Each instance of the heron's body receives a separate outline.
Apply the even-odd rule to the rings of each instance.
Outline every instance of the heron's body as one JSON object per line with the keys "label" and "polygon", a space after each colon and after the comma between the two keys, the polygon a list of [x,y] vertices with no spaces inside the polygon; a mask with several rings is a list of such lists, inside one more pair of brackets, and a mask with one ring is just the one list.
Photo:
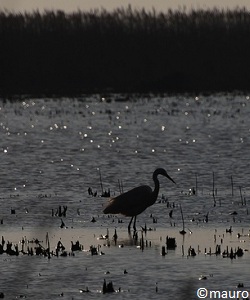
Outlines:
{"label": "heron's body", "polygon": [[[149,196],[152,192],[152,190],[149,186],[143,185],[145,186],[141,186],[137,187],[114,198],[111,198],[107,206],[104,210],[104,213],[113,214],[123,214],[123,215],[132,217],[141,213],[148,207],[152,205],[151,200]],[[141,199],[144,201],[137,201]]]}
{"label": "heron's body", "polygon": [[131,190],[116,197],[110,199],[108,203],[103,212],[106,214],[122,214],[126,216],[132,217],[129,226],[129,230],[134,217],[134,230],[136,230],[135,225],[136,220],[136,216],[143,212],[147,208],[155,203],[157,199],[159,191],[160,183],[159,185],[158,175],[162,175],[166,177],[170,180],[175,183],[173,179],[169,176],[165,170],[161,168],[155,170],[153,174],[153,178],[155,185],[154,191],[150,186],[144,185],[134,188]]}

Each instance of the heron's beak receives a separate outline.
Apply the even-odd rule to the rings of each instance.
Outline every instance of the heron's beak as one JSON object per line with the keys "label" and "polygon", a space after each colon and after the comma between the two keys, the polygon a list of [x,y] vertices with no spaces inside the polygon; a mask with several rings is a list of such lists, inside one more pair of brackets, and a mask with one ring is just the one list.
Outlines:
{"label": "heron's beak", "polygon": [[177,183],[167,174],[166,177],[175,184]]}

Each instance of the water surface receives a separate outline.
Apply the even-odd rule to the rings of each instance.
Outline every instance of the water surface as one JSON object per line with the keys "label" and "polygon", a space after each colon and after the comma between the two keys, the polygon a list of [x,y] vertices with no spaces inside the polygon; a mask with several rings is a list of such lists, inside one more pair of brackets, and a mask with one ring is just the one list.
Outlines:
{"label": "water surface", "polygon": [[[202,285],[198,279],[201,274],[206,274],[208,280],[201,282],[210,289],[220,288],[233,289],[241,281],[249,291],[249,255],[247,250],[242,257],[233,260],[219,256],[204,254],[205,248],[215,250],[216,244],[220,244],[223,251],[228,247],[249,249],[249,150],[250,144],[249,97],[231,94],[194,97],[189,96],[115,95],[104,97],[97,95],[58,99],[33,99],[27,98],[17,102],[5,101],[0,104],[1,175],[0,192],[1,207],[0,216],[3,222],[0,226],[1,234],[7,240],[17,244],[24,236],[28,241],[38,237],[45,245],[46,233],[50,236],[51,247],[55,247],[59,239],[70,250],[71,241],[80,241],[86,251],[76,252],[75,256],[46,258],[26,255],[12,256],[0,255],[1,278],[0,291],[4,292],[6,300],[24,295],[30,299],[57,299],[62,292],[65,299],[102,298],[108,296],[101,293],[104,278],[113,281],[115,289],[121,288],[124,292],[113,295],[123,299],[129,298],[162,299],[180,299],[183,292],[190,291],[190,299],[195,299],[195,290]],[[139,230],[137,243],[127,233],[128,218],[120,216],[109,217],[101,213],[107,198],[100,197],[103,192],[110,190],[112,196],[141,184],[150,184],[153,188],[152,173],[158,167],[165,168],[178,185],[159,177],[161,185],[158,201],[138,217],[137,228],[146,226],[151,229],[143,239],[149,241],[143,252],[138,246],[142,236]],[[177,248],[168,252],[167,256],[161,257],[161,249],[165,244],[167,235],[176,238]],[[60,206],[68,206],[66,217],[62,217],[67,228],[60,228],[62,218],[51,215]],[[99,244],[105,255],[91,256],[89,246]],[[178,234],[182,227],[180,204],[184,213],[186,236]],[[106,248],[107,241],[97,239],[100,234],[105,235],[108,227],[111,246]],[[197,257],[187,257],[189,246],[195,247]],[[111,240],[116,228],[118,235],[117,245]],[[87,193],[89,187],[98,194],[94,198]],[[86,286],[92,293],[80,293]],[[231,234],[225,232],[231,225],[233,230]],[[173,218],[168,217],[173,209]],[[15,214],[11,214],[11,209],[15,209]],[[237,239],[237,232],[242,236]],[[196,194],[190,193],[193,188]],[[96,222],[91,222],[94,216]]]}

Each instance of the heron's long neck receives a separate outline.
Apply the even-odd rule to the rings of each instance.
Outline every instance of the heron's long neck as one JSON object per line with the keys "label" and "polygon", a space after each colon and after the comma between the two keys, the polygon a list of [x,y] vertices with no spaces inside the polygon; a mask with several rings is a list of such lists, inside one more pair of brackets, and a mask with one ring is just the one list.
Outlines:
{"label": "heron's long neck", "polygon": [[157,175],[153,175],[153,180],[155,184],[155,187],[153,192],[154,196],[154,198],[153,196],[154,200],[153,202],[154,204],[157,199],[159,191],[159,187],[160,187],[159,181],[157,177]]}

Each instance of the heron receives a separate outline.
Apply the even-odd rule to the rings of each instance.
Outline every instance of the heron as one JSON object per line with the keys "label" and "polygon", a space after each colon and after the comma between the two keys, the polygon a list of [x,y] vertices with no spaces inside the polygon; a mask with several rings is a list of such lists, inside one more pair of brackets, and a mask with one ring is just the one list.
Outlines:
{"label": "heron", "polygon": [[128,231],[130,232],[130,228],[134,218],[133,230],[136,231],[136,217],[149,207],[153,205],[156,201],[158,196],[160,185],[158,178],[158,174],[164,176],[174,183],[176,184],[174,180],[169,176],[165,169],[161,168],[157,168],[153,173],[153,179],[155,186],[153,191],[149,185],[143,185],[132,189],[124,193],[117,196],[118,197],[111,198],[106,206],[103,211],[104,214],[122,214],[126,216],[131,217],[128,227]]}

